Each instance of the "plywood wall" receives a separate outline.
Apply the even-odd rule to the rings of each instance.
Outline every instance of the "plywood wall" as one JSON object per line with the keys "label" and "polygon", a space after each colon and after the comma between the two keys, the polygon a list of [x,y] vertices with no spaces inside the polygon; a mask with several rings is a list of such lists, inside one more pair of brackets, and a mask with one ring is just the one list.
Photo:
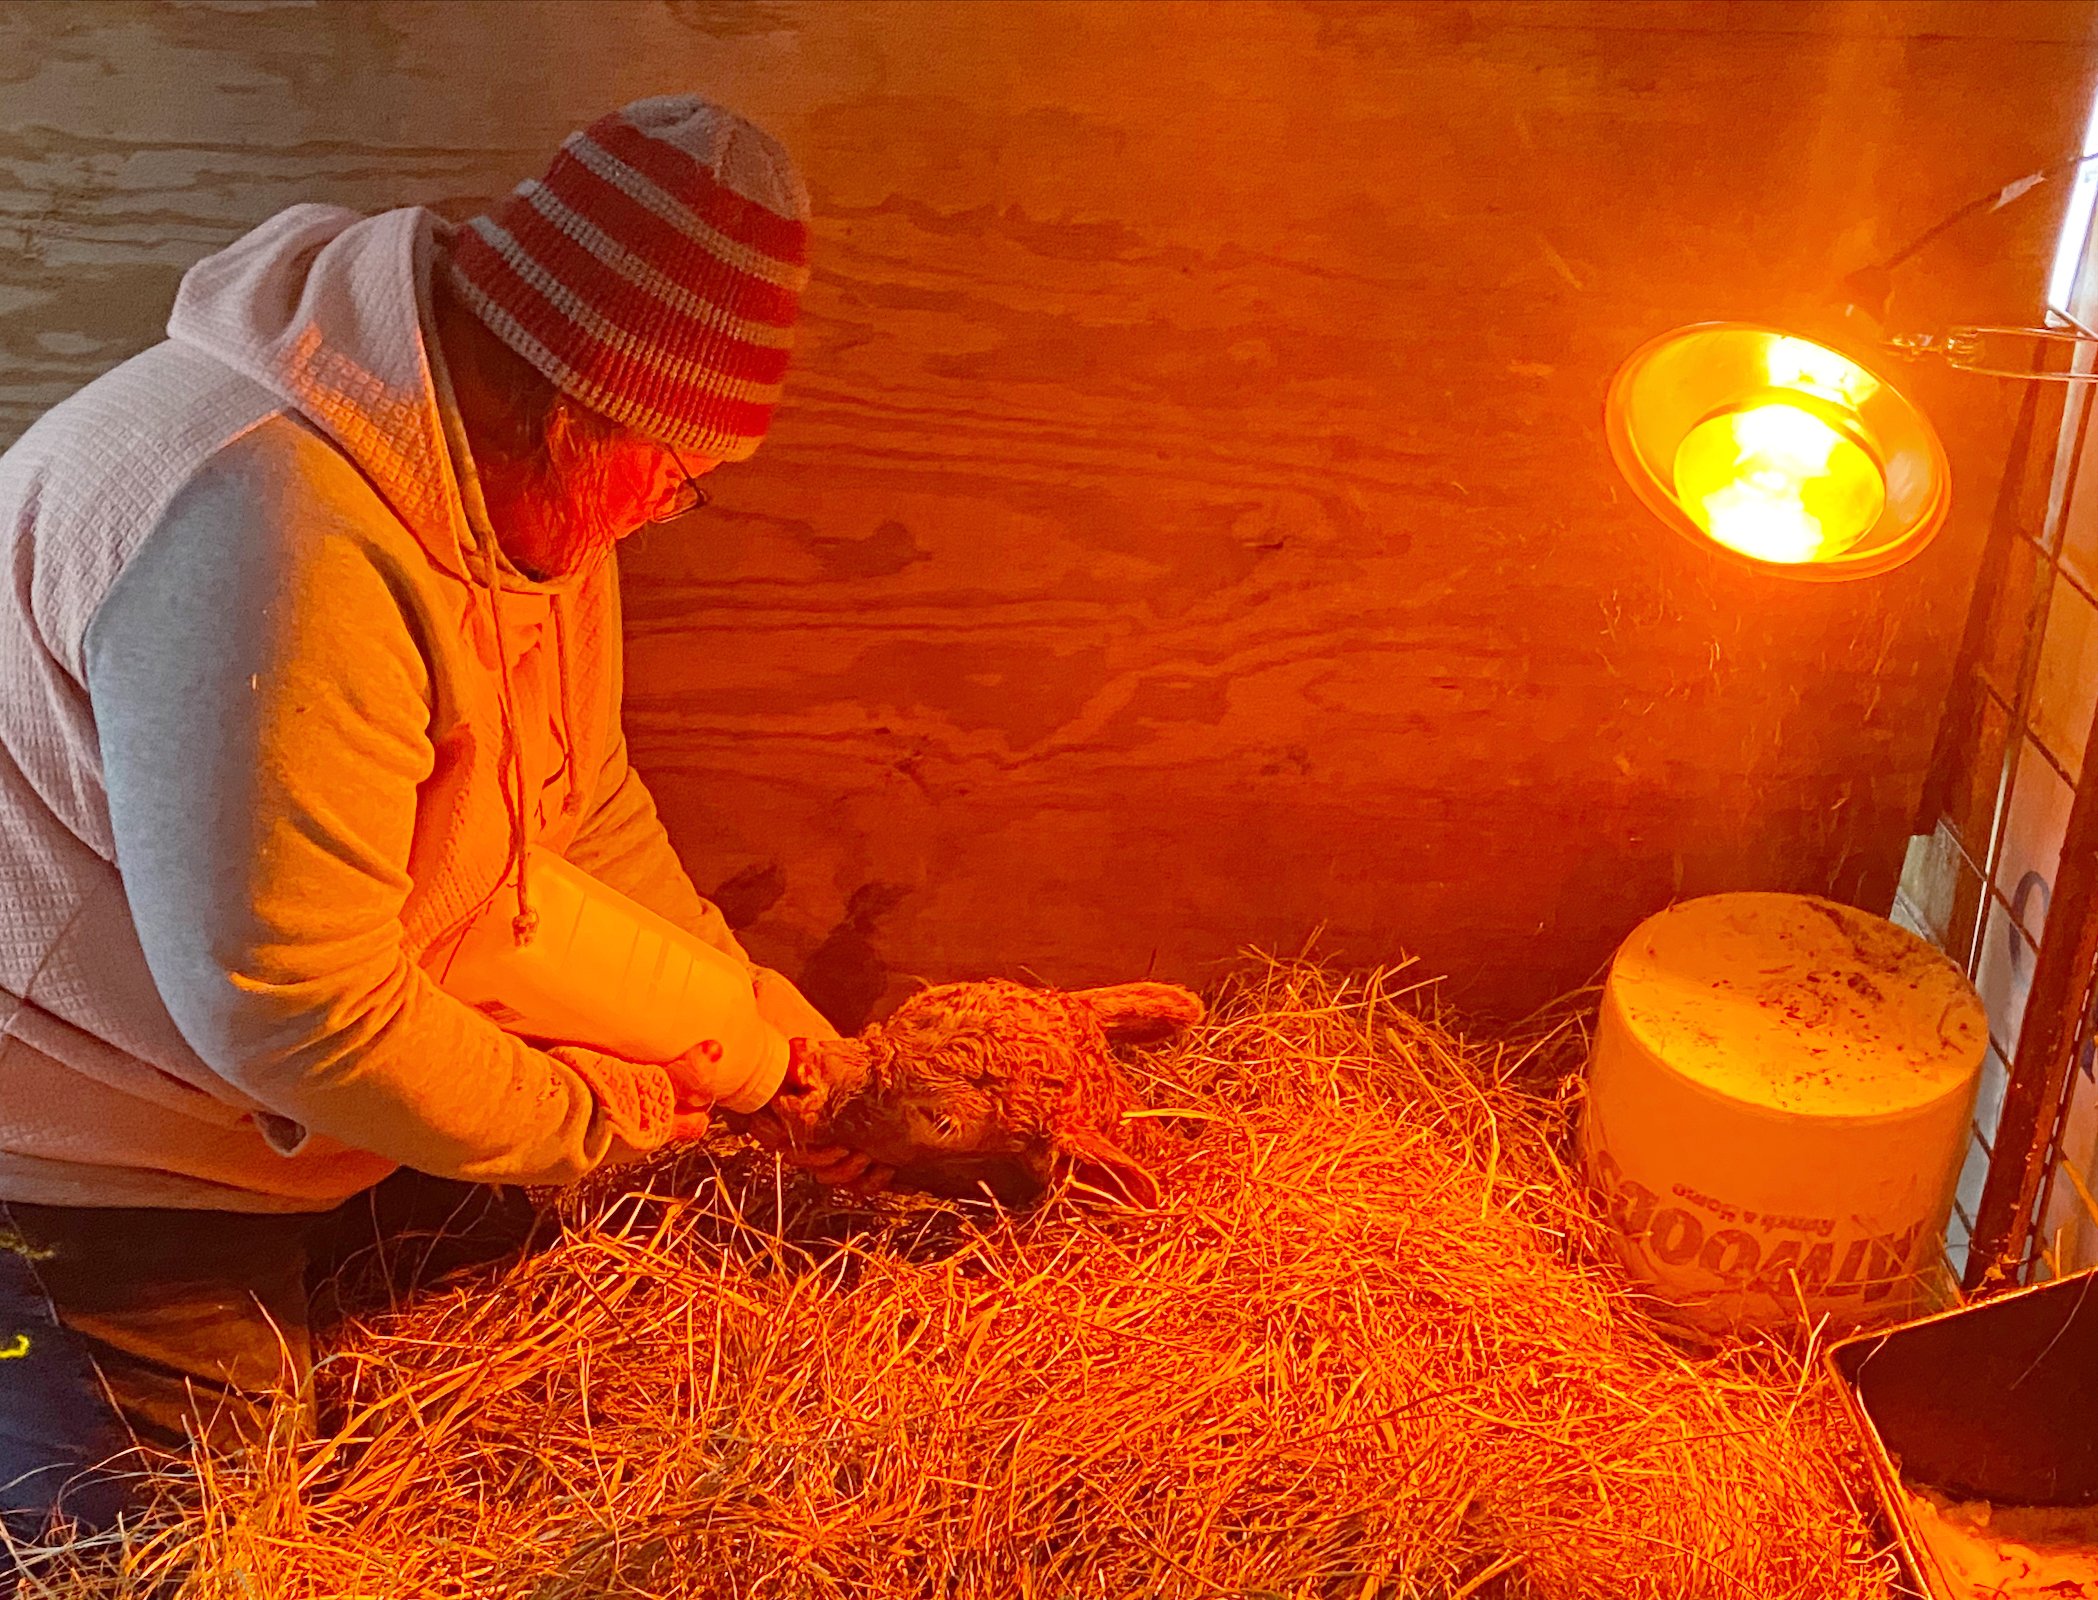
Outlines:
{"label": "plywood wall", "polygon": [[[792,969],[846,1023],[913,979],[1018,971],[1072,983],[1152,972],[1203,981],[1246,945],[1382,960],[1412,950],[1471,1008],[1515,1012],[1587,979],[1634,920],[1674,896],[1742,885],[1811,889],[1885,908],[1909,830],[2003,448],[2005,397],[1988,380],[1918,380],[1954,451],[1960,506],[1950,535],[1904,572],[1841,590],[1780,585],[1719,567],[1651,524],[1612,477],[1598,418],[1615,363],[1652,332],[1707,316],[1818,320],[1838,279],[1973,195],[2077,148],[2095,66],[2088,4],[1600,4],[582,3],[16,4],[0,10],[0,426],[5,433],[154,336],[182,267],[287,202],[321,197],[370,208],[507,189],[571,127],[634,95],[690,87],[739,105],[791,143],[815,193],[818,263],[791,399],[759,459],[720,475],[715,508],[640,545],[628,562],[631,733],[681,851],[762,953]],[[2035,312],[2059,189],[1963,226],[1898,279],[1898,319],[2026,319]]]}

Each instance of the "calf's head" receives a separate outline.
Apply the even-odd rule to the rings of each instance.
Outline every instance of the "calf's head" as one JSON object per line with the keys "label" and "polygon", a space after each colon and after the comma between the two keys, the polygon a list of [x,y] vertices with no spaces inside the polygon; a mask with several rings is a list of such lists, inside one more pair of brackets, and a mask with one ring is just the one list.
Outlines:
{"label": "calf's head", "polygon": [[1159,1187],[1141,1160],[1149,1137],[1120,1119],[1140,1103],[1111,1054],[1111,1044],[1157,1042],[1201,1019],[1202,1003],[1192,992],[1168,984],[1138,983],[1072,992],[1030,988],[1000,979],[928,988],[853,1039],[796,1042],[787,1080],[764,1113],[787,1142],[803,1147],[844,1146],[895,1169],[898,1186],[971,1197],[986,1189],[1008,1204],[1030,1200],[1059,1175],[1140,1205],[1156,1205]]}

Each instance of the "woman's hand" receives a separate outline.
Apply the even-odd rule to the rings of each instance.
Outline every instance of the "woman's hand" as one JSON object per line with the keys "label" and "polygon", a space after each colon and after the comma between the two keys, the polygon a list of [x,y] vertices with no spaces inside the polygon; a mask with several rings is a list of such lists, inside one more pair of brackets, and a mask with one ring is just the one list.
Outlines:
{"label": "woman's hand", "polygon": [[839,1040],[826,1023],[823,1035],[797,1034],[790,1039],[789,1067],[772,1102],[746,1118],[737,1118],[736,1126],[788,1163],[806,1170],[827,1186],[847,1188],[864,1196],[886,1190],[895,1170],[862,1152],[838,1145],[804,1143],[826,1120],[815,1109],[858,1090],[864,1081],[856,1077],[840,1083],[826,1072],[826,1063],[842,1063],[850,1047],[825,1050],[822,1042]]}
{"label": "woman's hand", "polygon": [[[754,994],[761,1019],[789,1038],[837,1039],[838,1032],[786,977],[769,968],[753,968]],[[708,1086],[718,1074],[718,1067],[694,1051],[663,1066],[672,1081],[675,1096],[671,1142],[703,1138],[713,1123],[713,1099]],[[817,1174],[823,1182],[835,1181],[824,1174],[840,1168],[829,1162]],[[790,1153],[797,1166],[809,1164]],[[827,1152],[834,1157],[848,1154],[842,1150]],[[735,1119],[739,1131],[743,1131],[742,1119]]]}
{"label": "woman's hand", "polygon": [[674,1094],[670,1143],[704,1137],[711,1127],[713,1116],[712,1082],[719,1068],[696,1048],[662,1067],[671,1080]]}
{"label": "woman's hand", "polygon": [[759,1111],[747,1121],[750,1137],[789,1164],[807,1171],[825,1186],[845,1188],[865,1196],[885,1191],[895,1170],[874,1160],[864,1153],[839,1146],[799,1147],[779,1120]]}

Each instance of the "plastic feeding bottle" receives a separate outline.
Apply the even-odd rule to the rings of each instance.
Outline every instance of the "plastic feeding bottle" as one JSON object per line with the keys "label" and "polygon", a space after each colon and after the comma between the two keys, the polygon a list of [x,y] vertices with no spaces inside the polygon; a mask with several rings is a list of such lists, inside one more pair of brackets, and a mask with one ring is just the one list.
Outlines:
{"label": "plastic feeding bottle", "polygon": [[514,878],[459,932],[434,947],[424,964],[445,992],[483,1012],[510,1033],[548,1042],[580,1045],[633,1061],[662,1063],[695,1053],[714,1064],[716,1103],[738,1112],[755,1111],[772,1097],[788,1068],[788,1042],[757,1011],[753,976],[745,966],[549,851],[532,849],[529,858],[529,898],[538,919],[529,939],[520,944],[514,928]]}

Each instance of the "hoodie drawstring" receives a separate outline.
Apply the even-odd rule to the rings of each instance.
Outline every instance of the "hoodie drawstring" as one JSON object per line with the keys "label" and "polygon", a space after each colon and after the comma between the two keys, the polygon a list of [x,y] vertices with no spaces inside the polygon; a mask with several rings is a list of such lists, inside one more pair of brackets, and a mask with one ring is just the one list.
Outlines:
{"label": "hoodie drawstring", "polygon": [[564,788],[563,811],[572,815],[581,809],[583,798],[580,792],[575,749],[578,723],[572,701],[571,680],[566,639],[565,598],[558,593],[550,597],[557,672],[558,698],[561,719],[562,773]]}
{"label": "hoodie drawstring", "polygon": [[[521,722],[516,712],[510,658],[504,634],[495,536],[488,518],[450,376],[436,340],[430,339],[424,356],[436,401],[436,420],[453,473],[458,496],[459,521],[468,536],[459,542],[470,588],[473,584],[473,562],[467,551],[480,555],[479,586],[487,595],[499,669],[498,706],[504,749],[499,764],[498,780],[510,826],[510,865],[514,869],[517,912],[512,921],[513,936],[520,947],[530,942],[540,921],[530,902],[528,886],[529,831]],[[430,267],[430,241],[427,237],[418,242],[417,272],[426,274]],[[419,312],[427,329],[427,286],[418,286]]]}
{"label": "hoodie drawstring", "polygon": [[[539,931],[539,914],[531,902],[531,813],[525,768],[525,724],[518,715],[508,641],[504,635],[504,595],[497,563],[497,544],[466,429],[441,348],[432,339],[425,355],[436,400],[436,417],[459,496],[459,517],[467,531],[461,550],[480,557],[479,586],[487,591],[497,662],[497,705],[505,738],[495,780],[510,818],[510,868],[516,872],[517,915],[510,918],[510,932],[522,947]],[[575,710],[569,678],[569,636],[563,626],[561,593],[551,593],[555,654],[560,676],[560,762],[567,789],[563,809],[580,808],[575,761]],[[471,556],[463,560],[470,586],[475,575]]]}
{"label": "hoodie drawstring", "polygon": [[508,774],[498,774],[511,830],[511,855],[515,873],[517,912],[512,921],[513,936],[519,947],[530,943],[540,919],[530,904],[528,886],[529,825],[521,732],[516,711],[510,659],[501,616],[500,583],[494,565],[492,540],[477,535],[475,543],[483,562],[483,584],[488,597],[499,666],[499,708]]}

